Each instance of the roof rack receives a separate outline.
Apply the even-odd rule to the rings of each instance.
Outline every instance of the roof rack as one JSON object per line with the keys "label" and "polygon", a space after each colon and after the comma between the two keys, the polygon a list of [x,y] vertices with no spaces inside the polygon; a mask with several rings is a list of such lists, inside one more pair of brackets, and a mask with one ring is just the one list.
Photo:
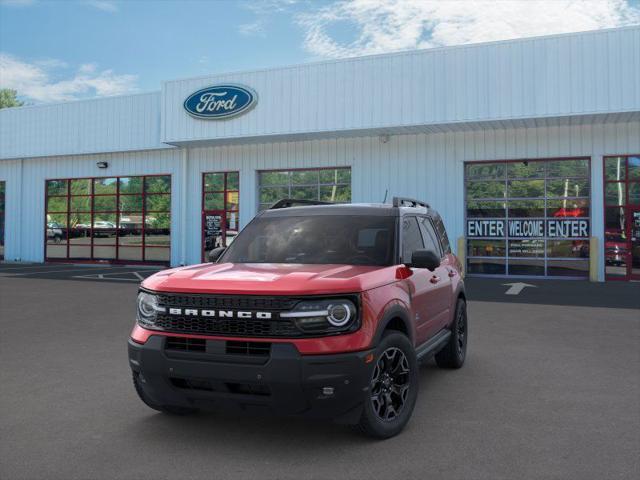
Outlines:
{"label": "roof rack", "polygon": [[423,207],[428,209],[431,208],[430,205],[425,202],[420,201],[415,199],[403,197],[393,197],[393,202],[392,200],[393,207]]}
{"label": "roof rack", "polygon": [[323,205],[334,205],[334,203],[321,201],[300,199],[296,199],[284,198],[286,199],[281,199],[274,203],[269,209],[277,209],[288,208],[296,206]]}

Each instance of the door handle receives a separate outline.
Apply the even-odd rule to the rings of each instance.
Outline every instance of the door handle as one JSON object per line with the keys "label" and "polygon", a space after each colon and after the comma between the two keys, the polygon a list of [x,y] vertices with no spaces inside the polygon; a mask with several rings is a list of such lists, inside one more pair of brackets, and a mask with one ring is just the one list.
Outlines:
{"label": "door handle", "polygon": [[440,281],[440,277],[436,275],[433,275],[430,280],[431,283],[434,284],[438,283]]}

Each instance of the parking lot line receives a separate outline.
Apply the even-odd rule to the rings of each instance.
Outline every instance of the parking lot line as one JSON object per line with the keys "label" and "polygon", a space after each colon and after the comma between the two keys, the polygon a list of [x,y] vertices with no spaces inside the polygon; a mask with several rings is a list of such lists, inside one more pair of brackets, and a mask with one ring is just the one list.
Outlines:
{"label": "parking lot line", "polygon": [[[142,276],[139,272],[135,271],[128,271],[126,272],[104,273],[97,274],[79,275],[72,276],[72,278],[92,279],[97,280],[122,281],[133,282],[138,283],[146,278]],[[116,278],[116,276],[120,276],[123,275],[132,275],[137,278]]]}
{"label": "parking lot line", "polygon": [[49,268],[53,267],[51,265],[39,264],[36,264],[32,265],[25,265],[6,267],[4,265],[0,265],[0,272],[4,271],[13,270],[31,270],[38,269]]}
{"label": "parking lot line", "polygon": [[[43,274],[61,273],[80,272],[85,272],[88,270],[85,268],[79,269],[73,268],[75,269],[53,270],[45,270],[34,272],[35,271],[17,272],[5,273],[2,271],[0,271],[0,276],[21,276]],[[126,273],[125,271],[121,273]],[[107,269],[107,267],[103,269]]]}

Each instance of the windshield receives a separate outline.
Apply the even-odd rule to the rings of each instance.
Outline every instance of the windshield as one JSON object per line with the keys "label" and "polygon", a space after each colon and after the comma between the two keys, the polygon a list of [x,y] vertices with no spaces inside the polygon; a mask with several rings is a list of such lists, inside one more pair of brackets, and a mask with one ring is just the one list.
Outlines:
{"label": "windshield", "polygon": [[346,216],[315,215],[311,216],[261,217],[254,220],[237,236],[219,262],[248,263],[333,264],[365,265],[384,266],[393,264],[395,217],[379,216]]}

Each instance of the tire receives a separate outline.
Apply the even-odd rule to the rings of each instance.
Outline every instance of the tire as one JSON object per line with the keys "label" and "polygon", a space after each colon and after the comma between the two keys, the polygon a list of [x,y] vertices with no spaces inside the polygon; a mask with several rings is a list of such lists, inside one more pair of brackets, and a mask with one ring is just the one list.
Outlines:
{"label": "tire", "polygon": [[141,383],[140,374],[136,373],[133,373],[133,382],[136,392],[143,403],[152,409],[164,413],[174,415],[187,415],[196,413],[198,410],[194,408],[183,407],[162,405],[157,404],[150,399],[145,393],[140,383]]}
{"label": "tire", "polygon": [[[367,392],[360,420],[356,426],[357,430],[373,438],[384,439],[392,437],[400,433],[408,422],[414,409],[418,392],[418,365],[414,347],[404,334],[390,330],[383,337],[375,352],[374,365],[370,386]],[[401,372],[406,369],[406,373]],[[391,376],[395,370],[395,375]]]}
{"label": "tire", "polygon": [[436,363],[440,368],[457,369],[463,366],[466,356],[466,351],[468,339],[468,325],[467,318],[466,303],[464,299],[460,298],[457,301],[455,314],[451,329],[452,334],[449,341],[443,349],[435,355],[435,359]]}

